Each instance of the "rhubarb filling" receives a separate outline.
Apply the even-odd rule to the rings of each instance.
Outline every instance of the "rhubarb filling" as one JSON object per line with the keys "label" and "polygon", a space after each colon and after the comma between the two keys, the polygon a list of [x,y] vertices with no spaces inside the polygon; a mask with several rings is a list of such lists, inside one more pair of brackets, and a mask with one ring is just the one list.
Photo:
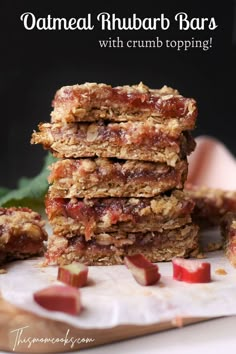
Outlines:
{"label": "rhubarb filling", "polygon": [[67,234],[72,236],[76,233],[81,233],[85,235],[88,240],[96,233],[104,231],[116,231],[119,229],[130,231],[151,231],[174,228],[178,227],[191,221],[190,215],[194,205],[190,198],[188,198],[181,192],[175,191],[170,197],[161,195],[155,198],[111,198],[89,199],[78,199],[50,198],[50,195],[46,200],[46,211],[51,225],[55,234]]}

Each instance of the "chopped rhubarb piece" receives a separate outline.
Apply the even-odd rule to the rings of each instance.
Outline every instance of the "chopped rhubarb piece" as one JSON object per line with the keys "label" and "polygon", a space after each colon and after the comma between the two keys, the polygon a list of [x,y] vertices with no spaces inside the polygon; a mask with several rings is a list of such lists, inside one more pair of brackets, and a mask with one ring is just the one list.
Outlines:
{"label": "chopped rhubarb piece", "polygon": [[81,287],[85,286],[87,282],[88,272],[88,267],[85,265],[81,263],[76,262],[68,265],[60,266],[58,269],[58,274],[57,279],[62,282],[66,284],[70,285],[74,287]]}
{"label": "chopped rhubarb piece", "polygon": [[73,315],[78,314],[81,310],[80,294],[78,290],[73,287],[69,286],[63,286],[56,285],[45,288],[34,293],[33,295],[35,302],[44,308],[51,311],[58,311],[67,313]]}
{"label": "chopped rhubarb piece", "polygon": [[160,274],[158,271],[158,266],[153,264],[146,259],[142,254],[135,254],[137,255],[127,256],[124,259],[125,264],[127,267],[131,272],[136,281],[140,284],[145,286],[155,284],[160,278]]}
{"label": "chopped rhubarb piece", "polygon": [[206,262],[200,262],[197,260],[188,260],[180,258],[176,258],[172,260],[173,270],[173,277],[175,280],[182,281],[190,283],[206,283],[211,281],[211,270],[210,263]]}

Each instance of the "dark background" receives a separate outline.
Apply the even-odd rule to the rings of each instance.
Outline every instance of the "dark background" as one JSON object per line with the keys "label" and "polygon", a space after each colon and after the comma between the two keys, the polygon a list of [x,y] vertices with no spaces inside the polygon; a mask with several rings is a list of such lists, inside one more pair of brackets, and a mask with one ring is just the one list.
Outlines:
{"label": "dark background", "polygon": [[[30,146],[30,135],[40,121],[50,121],[51,101],[57,89],[65,85],[88,82],[105,82],[113,85],[134,84],[141,81],[154,88],[158,88],[165,84],[178,89],[183,95],[194,98],[198,101],[199,113],[197,128],[193,135],[208,134],[222,140],[236,155],[235,122],[235,98],[236,48],[233,40],[235,5],[233,1],[218,2],[214,1],[148,1],[140,2],[134,1],[114,2],[68,1],[60,3],[56,1],[19,1],[1,1],[0,16],[1,21],[0,90],[1,118],[0,141],[0,156],[1,160],[0,185],[15,188],[17,180],[20,176],[33,176],[39,172],[42,166],[43,157],[46,153],[41,146]],[[41,31],[37,30],[27,31],[20,20],[20,15],[27,11],[33,12],[36,17],[46,17],[49,13],[54,17],[84,17],[89,13],[93,13],[94,23],[97,14],[104,11],[123,17],[128,17],[135,13],[140,17],[158,17],[162,12],[171,19],[180,11],[188,12],[189,17],[215,17],[218,28],[212,32],[207,28],[203,31],[178,31],[174,20],[168,31],[129,31],[111,32],[100,31],[98,25],[94,31]],[[118,36],[122,39],[151,39],[158,37],[162,39],[213,39],[213,46],[209,51],[193,48],[186,52],[173,49],[141,48],[137,49],[117,48],[99,48],[98,40]]]}

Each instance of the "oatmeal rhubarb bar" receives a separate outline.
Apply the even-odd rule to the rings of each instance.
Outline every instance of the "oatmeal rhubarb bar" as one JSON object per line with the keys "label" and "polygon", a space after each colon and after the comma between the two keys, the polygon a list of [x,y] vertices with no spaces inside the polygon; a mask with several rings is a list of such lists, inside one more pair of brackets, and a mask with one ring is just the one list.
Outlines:
{"label": "oatmeal rhubarb bar", "polygon": [[185,189],[187,194],[192,198],[195,204],[193,215],[193,220],[197,223],[203,228],[220,225],[221,219],[227,212],[236,212],[236,191],[228,191],[220,189],[215,189],[206,187],[202,187],[194,186],[187,184]]}
{"label": "oatmeal rhubarb bar", "polygon": [[225,249],[226,255],[233,266],[236,267],[236,213],[230,212],[228,212],[223,218],[221,222],[221,232],[225,242]]}
{"label": "oatmeal rhubarb bar", "polygon": [[47,234],[43,227],[45,223],[39,214],[27,208],[18,208],[13,207],[9,208],[0,208],[0,265],[8,261],[27,258],[31,256],[40,255],[44,252],[44,245],[43,241],[47,241]]}
{"label": "oatmeal rhubarb bar", "polygon": [[179,94],[177,90],[165,86],[160,89],[151,89],[141,83],[139,85],[112,87],[110,85],[93,83],[86,83],[81,85],[66,86],[58,90],[53,101],[54,110],[51,114],[52,122],[96,121],[101,119],[113,121],[130,121],[145,120],[149,117],[153,117],[156,122],[161,122],[172,118],[180,125],[183,130],[193,130],[197,114],[196,101],[191,98],[186,98]]}
{"label": "oatmeal rhubarb bar", "polygon": [[129,160],[123,160],[102,158],[88,159],[68,159],[60,160],[50,166],[51,171],[48,180],[51,185],[49,188],[51,198],[70,198],[74,197],[81,198],[118,197],[152,197],[174,188],[182,189],[187,175],[188,164],[186,160],[179,161],[175,167],[168,166],[167,164]]}
{"label": "oatmeal rhubarb bar", "polygon": [[60,265],[72,263],[74,261],[82,262],[88,265],[108,265],[123,264],[124,256],[140,253],[144,255],[150,262],[169,261],[174,257],[182,257],[197,256],[199,251],[198,234],[198,226],[191,224],[172,230],[165,230],[162,232],[157,232],[131,233],[127,232],[103,233],[97,235],[89,241],[86,241],[83,235],[77,235],[71,238],[54,236],[50,237],[48,249],[46,255],[46,262],[49,264],[56,264]]}
{"label": "oatmeal rhubarb bar", "polygon": [[109,198],[87,199],[79,199],[73,198],[69,199],[57,198],[50,198],[50,194],[46,200],[46,212],[54,234],[59,235],[64,235],[71,237],[77,234],[84,234],[87,240],[97,233],[106,232],[126,231],[131,232],[161,231],[164,229],[173,229],[191,222],[191,212],[194,206],[192,200],[186,196],[182,191],[175,191],[169,196],[163,195],[153,198]]}
{"label": "oatmeal rhubarb bar", "polygon": [[193,151],[195,144],[188,132],[182,133],[178,125],[172,126],[173,125],[154,123],[152,117],[143,122],[137,122],[105,123],[101,121],[94,123],[70,123],[66,124],[60,123],[44,123],[39,125],[39,132],[34,132],[32,136],[31,143],[36,144],[42,144],[45,149],[51,150],[54,156],[61,158],[70,158],[91,157],[95,156],[102,157],[115,157],[125,159],[144,160],[158,162],[166,162],[168,165],[175,166],[176,162]]}
{"label": "oatmeal rhubarb bar", "polygon": [[193,224],[191,216],[194,206],[193,200],[182,191],[187,177],[187,157],[196,147],[190,132],[195,126],[197,111],[195,99],[182,97],[178,91],[165,86],[160,89],[151,89],[144,85],[112,87],[106,84],[86,83],[82,85],[66,86],[57,91],[53,103],[53,111],[51,115],[51,122],[39,124],[38,131],[32,134],[31,144],[41,144],[60,160],[52,165],[48,180],[50,184],[45,202],[47,215],[53,234],[49,241],[46,257],[49,264],[66,264],[76,261],[84,262],[90,265],[99,265],[122,264],[124,256],[141,253],[153,262],[171,259],[176,256],[185,257],[198,253],[198,226]]}

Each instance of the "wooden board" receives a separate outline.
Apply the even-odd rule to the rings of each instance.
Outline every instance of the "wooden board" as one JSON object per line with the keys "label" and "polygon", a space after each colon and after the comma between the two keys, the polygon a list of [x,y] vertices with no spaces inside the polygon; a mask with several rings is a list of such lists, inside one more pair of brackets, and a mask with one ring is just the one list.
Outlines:
{"label": "wooden board", "polygon": [[[46,319],[25,311],[18,309],[0,298],[0,350],[33,353],[51,353],[82,349],[122,340],[134,337],[157,332],[207,320],[207,318],[198,318],[178,319],[174,322],[166,322],[159,324],[146,325],[142,326],[130,325],[123,325],[107,329],[84,329],[76,328],[64,323]],[[67,332],[67,340],[71,342],[64,346],[66,334]],[[72,346],[72,340],[81,339]],[[83,342],[88,338],[93,340],[88,343]],[[37,341],[30,346],[30,341]],[[54,337],[56,343],[51,343]],[[48,338],[49,342],[45,343]]]}

